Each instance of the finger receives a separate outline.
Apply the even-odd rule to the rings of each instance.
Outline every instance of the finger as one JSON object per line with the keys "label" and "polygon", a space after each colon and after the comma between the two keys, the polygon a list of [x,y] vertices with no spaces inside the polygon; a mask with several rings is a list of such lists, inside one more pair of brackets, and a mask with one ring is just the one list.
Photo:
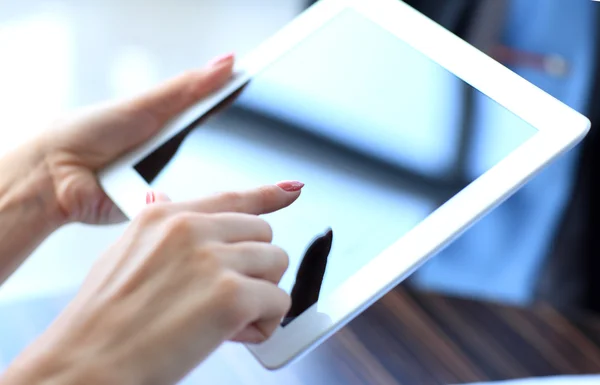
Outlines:
{"label": "finger", "polygon": [[171,202],[170,198],[165,194],[161,192],[151,191],[147,193],[146,198],[146,204],[161,203],[166,203]]}
{"label": "finger", "polygon": [[[167,122],[215,90],[223,86],[232,75],[234,59],[231,54],[199,70],[190,71],[173,79],[142,95],[125,102],[113,103],[84,110],[73,118],[74,124],[63,123],[62,126],[71,127],[66,138],[66,143],[74,143],[75,147],[82,151],[88,166],[97,169],[102,167],[116,158],[145,142],[165,126]],[[87,129],[82,131],[80,127],[80,122],[84,122]]]}
{"label": "finger", "polygon": [[171,80],[144,95],[136,98],[130,102],[131,107],[135,110],[151,116],[157,124],[158,128],[162,127],[165,123],[217,89],[221,87],[231,77],[234,63],[234,56],[230,54],[213,61],[203,69],[190,71]]}
{"label": "finger", "polygon": [[145,175],[146,179],[149,183],[155,179],[163,168],[165,159],[172,159],[180,147],[182,143],[192,130],[201,125],[213,116],[231,105],[240,94],[246,85],[245,85],[219,103],[199,118],[192,124],[187,127],[154,152],[154,156],[143,159],[136,167],[140,174]]}
{"label": "finger", "polygon": [[253,343],[261,342],[269,338],[280,324],[281,320],[288,311],[291,303],[289,295],[279,287],[271,283],[259,279],[247,278],[246,289],[246,300],[248,304],[253,307],[255,316],[250,325],[256,328],[263,338],[259,341],[248,341]]}
{"label": "finger", "polygon": [[216,213],[210,215],[211,225],[212,237],[226,243],[233,243],[250,241],[271,243],[273,235],[271,227],[266,221],[254,215],[238,213]]}
{"label": "finger", "polygon": [[304,185],[302,182],[281,182],[275,185],[264,186],[256,189],[240,192],[228,192],[219,194],[193,202],[182,203],[179,208],[180,210],[204,212],[206,213],[225,212],[235,212],[252,214],[257,215],[270,213],[286,207],[290,205],[299,197],[301,189]]}
{"label": "finger", "polygon": [[289,265],[289,258],[287,253],[281,248],[270,243],[256,242],[241,242],[225,246],[219,253],[225,265],[230,268],[245,276],[265,280],[273,283],[278,284]]}
{"label": "finger", "polygon": [[162,203],[171,202],[170,198],[164,193],[159,191],[160,192],[155,192],[155,202]]}
{"label": "finger", "polygon": [[257,344],[262,342],[266,339],[264,334],[254,325],[250,325],[234,336],[229,341],[242,343]]}

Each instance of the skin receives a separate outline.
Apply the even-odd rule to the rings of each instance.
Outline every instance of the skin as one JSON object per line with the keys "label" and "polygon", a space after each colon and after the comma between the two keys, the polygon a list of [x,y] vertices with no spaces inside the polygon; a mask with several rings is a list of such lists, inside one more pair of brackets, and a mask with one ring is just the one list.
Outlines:
{"label": "skin", "polygon": [[[290,298],[277,285],[288,265],[288,256],[283,250],[271,244],[272,229],[259,215],[281,209],[293,203],[300,194],[301,184],[287,182],[246,191],[226,193],[189,202],[175,203],[159,198],[132,221],[121,238],[99,258],[77,296],[46,332],[15,360],[0,380],[1,385],[34,384],[174,384],[225,341],[261,342],[270,336],[290,307]],[[98,185],[95,172],[151,137],[172,118],[226,82],[232,76],[233,56],[225,56],[201,70],[189,72],[135,99],[89,109],[55,123],[50,131],[0,159],[0,252],[0,282],[4,281],[47,236],[64,224],[71,222],[102,224],[121,221],[125,219]]]}

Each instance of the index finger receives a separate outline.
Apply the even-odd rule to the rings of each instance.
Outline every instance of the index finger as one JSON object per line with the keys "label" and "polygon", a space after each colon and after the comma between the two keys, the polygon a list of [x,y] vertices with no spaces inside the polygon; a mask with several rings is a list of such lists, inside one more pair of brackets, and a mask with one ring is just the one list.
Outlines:
{"label": "index finger", "polygon": [[295,181],[286,181],[271,185],[263,186],[255,189],[239,192],[228,192],[222,193],[196,201],[177,204],[177,208],[186,211],[193,211],[206,213],[227,212],[231,212],[244,213],[256,215],[271,213],[291,205],[299,196],[302,188],[305,184]]}

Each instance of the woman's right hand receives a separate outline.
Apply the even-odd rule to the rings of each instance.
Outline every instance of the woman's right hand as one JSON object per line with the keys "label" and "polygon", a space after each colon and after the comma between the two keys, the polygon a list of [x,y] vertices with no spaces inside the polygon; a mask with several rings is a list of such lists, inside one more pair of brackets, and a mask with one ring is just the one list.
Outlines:
{"label": "woman's right hand", "polygon": [[290,307],[290,297],[277,286],[288,265],[288,255],[281,249],[271,244],[272,231],[269,225],[256,215],[272,212],[290,205],[298,198],[302,184],[287,182],[241,193],[226,193],[188,203],[158,203],[148,206],[130,225],[123,236],[99,260],[74,300],[41,338],[16,360],[6,374],[10,384],[11,375],[19,383],[42,383],[130,384],[174,384],[226,340],[259,343],[270,336]]}

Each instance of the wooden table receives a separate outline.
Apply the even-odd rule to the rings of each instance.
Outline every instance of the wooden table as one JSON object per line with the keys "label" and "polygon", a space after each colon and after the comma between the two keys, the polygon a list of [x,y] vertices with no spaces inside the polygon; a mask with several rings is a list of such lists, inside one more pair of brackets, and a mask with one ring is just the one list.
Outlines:
{"label": "wooden table", "polygon": [[[600,319],[592,316],[566,317],[549,306],[541,304],[531,309],[522,309],[411,291],[401,285],[320,347],[297,363],[277,372],[269,372],[262,369],[242,346],[227,344],[186,379],[183,383],[238,384],[309,384],[313,385],[348,384],[445,384],[562,374],[600,373]],[[0,361],[5,365],[28,343],[42,331],[69,300],[69,296],[20,303],[0,308]]]}

